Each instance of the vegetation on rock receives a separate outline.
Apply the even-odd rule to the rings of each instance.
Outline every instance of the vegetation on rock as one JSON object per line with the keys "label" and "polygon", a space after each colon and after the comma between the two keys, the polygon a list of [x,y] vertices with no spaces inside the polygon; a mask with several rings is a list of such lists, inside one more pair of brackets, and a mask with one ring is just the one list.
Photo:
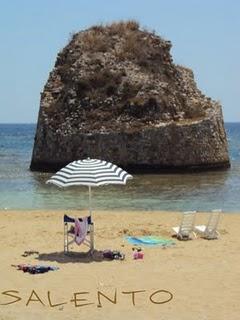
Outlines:
{"label": "vegetation on rock", "polygon": [[171,43],[151,32],[141,29],[136,21],[128,21],[104,25],[94,26],[85,31],[73,34],[68,44],[58,55],[54,68],[44,89],[41,100],[42,116],[50,127],[64,130],[68,133],[79,131],[83,132],[102,131],[118,131],[157,125],[161,122],[180,121],[199,119],[205,116],[207,110],[218,104],[206,97],[198,90],[194,81],[192,70],[180,66],[174,65],[170,53]]}

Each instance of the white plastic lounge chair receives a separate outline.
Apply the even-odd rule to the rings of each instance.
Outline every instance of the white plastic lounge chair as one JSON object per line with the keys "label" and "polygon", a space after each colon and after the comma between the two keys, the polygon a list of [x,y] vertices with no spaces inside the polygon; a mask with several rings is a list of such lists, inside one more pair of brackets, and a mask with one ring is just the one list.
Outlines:
{"label": "white plastic lounge chair", "polygon": [[196,235],[194,231],[194,225],[196,213],[196,211],[187,211],[183,213],[183,215],[182,220],[180,226],[174,227],[172,228],[176,235],[178,239],[182,240],[186,240],[191,239],[190,235],[193,234],[196,238]]}
{"label": "white plastic lounge chair", "polygon": [[[74,234],[75,219],[70,217],[66,215],[65,214],[63,219],[64,225],[64,253],[69,253],[69,245],[75,243],[75,232]],[[86,237],[82,243],[89,247],[89,252],[93,252],[94,248],[94,225],[92,221],[90,216],[86,219],[88,219],[88,225]],[[81,220],[81,218],[78,219]]]}
{"label": "white plastic lounge chair", "polygon": [[201,225],[195,226],[195,231],[200,234],[205,238],[208,239],[217,239],[219,236],[220,235],[218,231],[217,232],[217,227],[219,223],[220,216],[222,211],[221,209],[215,209],[214,211],[213,209],[209,217],[209,219],[207,225]]}

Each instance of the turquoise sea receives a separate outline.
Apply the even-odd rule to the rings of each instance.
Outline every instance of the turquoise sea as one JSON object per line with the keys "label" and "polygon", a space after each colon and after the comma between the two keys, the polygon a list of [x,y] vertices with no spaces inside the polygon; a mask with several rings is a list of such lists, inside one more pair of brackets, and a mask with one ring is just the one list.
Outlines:
{"label": "turquoise sea", "polygon": [[[221,208],[225,211],[240,212],[240,123],[226,123],[225,127],[227,132],[232,168],[225,171],[218,171],[178,174],[134,175],[134,179],[128,182],[126,186],[104,186],[93,189],[93,205],[95,209],[105,209],[152,210],[192,210],[207,211],[216,208]],[[31,172],[29,169],[36,125],[32,124],[0,124],[0,209],[79,209],[87,208],[88,202],[88,189],[84,187],[61,189],[44,183],[51,174]]]}

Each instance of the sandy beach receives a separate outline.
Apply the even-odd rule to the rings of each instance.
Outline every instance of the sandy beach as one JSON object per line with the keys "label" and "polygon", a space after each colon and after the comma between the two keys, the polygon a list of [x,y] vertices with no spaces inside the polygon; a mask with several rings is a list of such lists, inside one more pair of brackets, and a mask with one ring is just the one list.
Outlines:
{"label": "sandy beach", "polygon": [[[176,245],[164,249],[160,247],[144,247],[144,260],[132,260],[132,245],[125,241],[125,235],[154,235],[171,240],[171,227],[179,224],[181,213],[159,212],[94,212],[95,232],[95,246],[97,250],[114,249],[122,251],[126,256],[125,261],[94,261],[86,257],[74,256],[64,256],[63,251],[63,215],[66,211],[0,211],[1,251],[0,319],[8,320],[17,319],[134,319],[193,320],[238,319],[240,312],[239,300],[240,292],[240,273],[239,269],[240,255],[240,239],[239,235],[240,215],[224,213],[219,228],[221,235],[220,239],[211,241],[199,238],[189,241],[175,241]],[[26,263],[57,266],[60,270],[34,275],[24,273],[11,266]],[[197,217],[197,223],[205,223],[208,215],[199,213]],[[87,212],[67,211],[69,216],[81,216]],[[32,250],[40,252],[23,258],[23,252]],[[74,251],[81,251],[81,247],[73,245]]]}

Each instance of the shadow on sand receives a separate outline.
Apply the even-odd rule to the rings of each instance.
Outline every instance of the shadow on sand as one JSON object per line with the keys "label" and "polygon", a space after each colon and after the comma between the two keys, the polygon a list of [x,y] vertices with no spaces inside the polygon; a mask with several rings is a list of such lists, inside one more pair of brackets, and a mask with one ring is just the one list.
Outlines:
{"label": "shadow on sand", "polygon": [[104,259],[102,251],[99,251],[95,250],[91,253],[92,252],[70,252],[66,254],[67,253],[61,252],[41,253],[35,258],[41,261],[48,261],[62,263],[87,263],[96,262],[109,261],[109,259]]}

